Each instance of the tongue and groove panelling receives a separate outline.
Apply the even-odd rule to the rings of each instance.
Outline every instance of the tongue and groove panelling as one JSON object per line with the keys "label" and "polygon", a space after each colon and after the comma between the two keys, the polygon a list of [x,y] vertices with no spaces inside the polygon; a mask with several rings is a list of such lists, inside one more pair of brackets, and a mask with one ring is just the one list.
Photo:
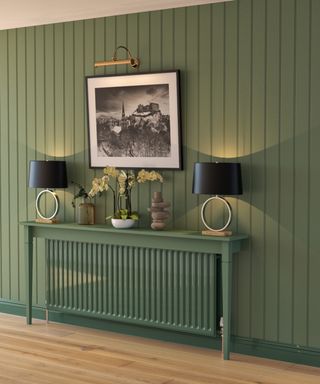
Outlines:
{"label": "tongue and groove panelling", "polygon": [[[28,160],[63,156],[68,161],[69,179],[90,186],[90,180],[101,171],[89,169],[84,79],[86,75],[132,72],[126,67],[94,68],[94,61],[111,58],[114,48],[122,43],[141,58],[141,71],[181,69],[181,100],[184,171],[164,171],[165,182],[162,188],[165,199],[172,203],[172,215],[169,228],[200,229],[199,208],[203,198],[191,194],[192,168],[195,161],[207,161],[223,158],[237,159],[243,163],[244,195],[239,199],[230,199],[236,217],[232,225],[234,230],[249,234],[251,240],[236,261],[234,273],[234,315],[233,334],[243,337],[320,348],[320,307],[318,303],[320,259],[318,224],[320,208],[319,148],[320,138],[320,51],[318,46],[320,38],[320,2],[316,0],[238,0],[224,4],[216,4],[18,29],[0,32],[0,226],[0,297],[5,301],[24,302],[25,289],[22,229],[18,222],[35,216],[34,204],[36,192],[27,188]],[[152,192],[160,188],[155,184],[145,184],[133,195],[133,205],[142,215],[141,226],[150,225],[147,212]],[[37,244],[35,302],[44,306],[45,295],[44,244]],[[74,213],[71,203],[73,190],[71,186],[67,191],[60,191],[62,220],[74,221]],[[111,198],[107,196],[96,199],[99,223],[111,212]]]}

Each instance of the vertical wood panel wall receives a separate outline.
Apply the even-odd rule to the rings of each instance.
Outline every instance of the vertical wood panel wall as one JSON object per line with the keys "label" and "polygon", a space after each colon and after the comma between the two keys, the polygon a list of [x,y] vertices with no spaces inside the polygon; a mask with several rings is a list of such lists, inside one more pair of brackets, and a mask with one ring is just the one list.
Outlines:
{"label": "vertical wood panel wall", "polygon": [[[320,2],[316,0],[240,0],[228,3],[136,14],[4,31],[0,31],[0,166],[1,176],[0,203],[0,297],[4,300],[23,302],[25,289],[22,230],[18,222],[35,216],[35,191],[26,187],[29,160],[62,157],[68,161],[69,178],[89,187],[91,178],[100,171],[89,169],[84,80],[86,75],[131,72],[127,67],[94,69],[94,62],[111,56],[116,45],[126,45],[141,58],[141,71],[181,69],[181,88],[184,171],[164,171],[165,182],[162,189],[166,199],[172,202],[171,228],[200,229],[199,206],[203,199],[191,194],[192,168],[195,161],[208,161],[222,158],[237,159],[243,164],[244,194],[239,200],[231,199],[236,218],[232,225],[234,230],[249,234],[251,241],[236,261],[234,280],[234,334],[245,337],[320,348],[320,309],[318,295],[320,288],[320,248],[318,224],[320,209],[320,150],[320,74]],[[159,186],[143,184],[133,197],[134,207],[144,215],[141,225],[148,225],[147,209],[151,194]],[[35,265],[37,274],[36,299],[40,306],[44,301],[44,260],[39,256]],[[71,221],[75,219],[71,204],[73,188],[59,193],[62,200],[62,219]],[[111,209],[111,198],[97,198],[98,220],[102,222]]]}

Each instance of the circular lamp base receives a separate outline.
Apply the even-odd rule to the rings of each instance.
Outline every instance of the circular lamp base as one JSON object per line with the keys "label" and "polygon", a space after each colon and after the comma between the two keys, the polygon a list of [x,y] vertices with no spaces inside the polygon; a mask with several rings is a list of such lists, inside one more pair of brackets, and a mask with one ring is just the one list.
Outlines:
{"label": "circular lamp base", "polygon": [[[229,236],[233,233],[230,231],[225,231],[226,229],[229,225],[232,219],[232,212],[231,207],[227,200],[222,197],[218,196],[213,196],[205,201],[203,204],[201,211],[201,218],[204,225],[208,230],[209,231],[204,231],[203,234],[208,235]],[[205,217],[205,210],[209,202],[213,201],[214,200],[218,200],[222,202],[225,206],[227,208],[228,216],[225,224],[220,228],[213,228],[207,224]]]}
{"label": "circular lamp base", "polygon": [[[36,208],[37,214],[40,218],[36,219],[37,222],[50,223],[55,223],[58,221],[55,218],[58,212],[59,208],[59,203],[57,195],[52,191],[48,189],[45,189],[38,194],[36,200]],[[41,197],[45,194],[49,194],[53,198],[54,202],[54,211],[52,215],[47,217],[41,212],[40,205],[40,201]]]}

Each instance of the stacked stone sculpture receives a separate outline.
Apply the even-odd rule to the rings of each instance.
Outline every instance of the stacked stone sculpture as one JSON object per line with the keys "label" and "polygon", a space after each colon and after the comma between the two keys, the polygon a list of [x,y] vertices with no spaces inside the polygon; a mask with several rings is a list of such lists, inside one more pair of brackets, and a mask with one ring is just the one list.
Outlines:
{"label": "stacked stone sculpture", "polygon": [[170,207],[170,203],[169,202],[165,202],[163,201],[162,192],[154,192],[153,195],[152,201],[151,208],[148,209],[151,214],[152,219],[151,228],[155,230],[160,230],[164,229],[166,225],[165,221],[169,218],[170,214],[168,208]]}

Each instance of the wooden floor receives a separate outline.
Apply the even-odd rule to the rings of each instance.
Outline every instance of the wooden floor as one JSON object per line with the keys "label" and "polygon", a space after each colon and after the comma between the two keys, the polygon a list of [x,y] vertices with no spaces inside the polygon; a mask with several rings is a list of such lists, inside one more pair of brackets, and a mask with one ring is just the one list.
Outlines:
{"label": "wooden floor", "polygon": [[231,361],[223,361],[219,352],[200,348],[185,346],[78,327],[53,323],[46,326],[45,322],[36,320],[32,326],[25,326],[25,318],[0,314],[0,383],[7,384],[19,383],[46,384],[52,383],[67,384],[199,384],[243,384],[247,383],[262,384],[320,384],[320,368],[315,368],[234,354]]}

